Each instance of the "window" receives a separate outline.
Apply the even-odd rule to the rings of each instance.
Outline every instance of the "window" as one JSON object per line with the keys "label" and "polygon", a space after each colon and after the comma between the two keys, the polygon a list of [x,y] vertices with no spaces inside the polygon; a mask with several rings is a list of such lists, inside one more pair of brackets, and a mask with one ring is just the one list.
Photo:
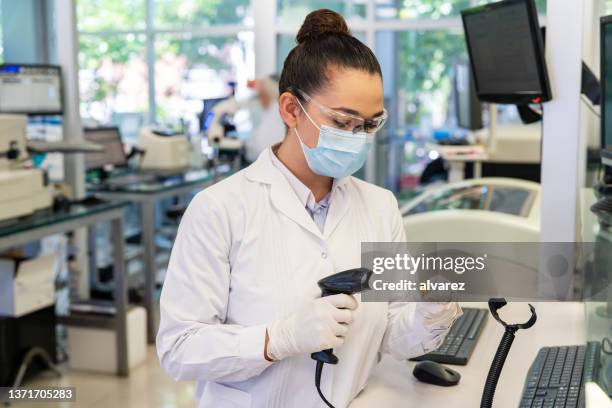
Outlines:
{"label": "window", "polygon": [[[127,120],[135,130],[134,123],[153,122],[174,123],[185,120],[197,131],[199,122],[197,118],[202,109],[202,99],[224,97],[230,94],[229,82],[237,82],[239,92],[246,87],[246,81],[254,76],[254,52],[250,0],[77,0],[77,14],[80,45],[79,59],[80,69],[81,112],[84,118],[119,125]],[[135,133],[122,135],[128,139],[136,137]]]}
{"label": "window", "polygon": [[125,31],[144,30],[146,21],[145,0],[77,0],[77,26],[79,31],[84,32]]}
{"label": "window", "polygon": [[[538,13],[542,15],[546,13],[546,6],[547,0],[535,0],[535,3]],[[475,4],[484,4],[493,2],[493,0],[477,0]]]}
{"label": "window", "polygon": [[[276,63],[277,71],[280,74],[282,70],[285,60],[290,51],[296,46],[295,34],[277,34],[277,59]],[[366,36],[365,32],[361,31],[356,31],[352,30],[352,34],[361,41],[365,43],[366,41]]]}
{"label": "window", "polygon": [[433,126],[442,126],[446,124],[448,116],[449,102],[451,98],[451,80],[454,67],[457,63],[467,61],[467,53],[463,34],[460,29],[451,29],[447,30],[411,31],[399,31],[395,32],[383,31],[377,33],[376,42],[376,50],[384,72],[392,77],[384,80],[393,82],[392,88],[397,89],[398,94],[390,97],[399,99],[403,102],[398,107],[399,125],[426,123]]}
{"label": "window", "polygon": [[[385,0],[370,0],[352,1],[334,1],[329,7],[344,14],[354,31],[360,33],[359,38],[373,49],[380,61],[385,79],[385,96],[391,112],[390,127],[428,122],[434,126],[442,126],[447,122],[451,89],[451,75],[456,63],[467,60],[467,56],[460,17],[460,11],[473,5],[476,0],[415,0],[407,1]],[[316,1],[299,1],[279,0],[279,22],[287,22],[288,10],[299,11],[294,21],[290,21],[297,30],[305,15],[319,6]],[[281,69],[286,56],[295,44],[294,34],[284,31],[277,35],[277,68]],[[372,2],[373,18],[379,22],[375,25],[365,23],[369,2]]]}
{"label": "window", "polygon": [[[325,6],[342,13],[353,30],[362,33],[361,40],[373,49],[381,64],[385,81],[385,97],[390,113],[389,128],[424,124],[435,127],[452,124],[454,120],[451,110],[452,77],[455,64],[468,61],[461,19],[461,11],[469,7],[492,2],[493,0],[338,0],[331,2],[324,2]],[[307,13],[322,6],[323,2],[303,0],[278,0],[278,21],[282,24],[277,33],[277,66],[280,71],[287,54],[295,44],[295,33]],[[546,10],[546,0],[535,0],[539,13],[544,14]],[[373,16],[367,16],[368,10],[372,10]]]}
{"label": "window", "polygon": [[[181,118],[192,122],[202,106],[201,100],[229,95],[228,82],[237,82],[239,95],[243,90],[246,80],[254,76],[255,64],[252,8],[258,3],[254,0],[77,0],[78,29],[80,34],[80,74],[83,117],[108,123],[126,116],[139,116],[142,121],[175,121]],[[460,14],[462,9],[493,0],[276,0],[277,25],[273,28],[277,43],[275,57],[271,58],[279,72],[288,53],[295,45],[295,35],[306,14],[318,8],[326,7],[343,13],[355,35],[373,49],[385,70],[385,80],[395,86],[387,89],[387,100],[398,108],[395,112],[409,124],[430,119],[432,126],[443,125],[447,121],[452,69],[455,63],[466,58]],[[535,0],[540,13],[545,13],[546,0]]]}
{"label": "window", "polygon": [[455,16],[460,16],[460,11],[470,7],[470,0],[415,0],[400,2],[393,0],[376,0],[376,19],[399,19],[403,20],[410,19],[437,19]]}
{"label": "window", "polygon": [[79,35],[79,83],[81,95],[81,110],[83,117],[108,122],[116,112],[146,113],[148,106],[148,100],[147,96],[148,82],[145,43],[145,34],[140,34],[129,33],[112,35]]}
{"label": "window", "polygon": [[278,12],[277,19],[281,24],[301,25],[306,15],[311,11],[322,8],[327,8],[335,11],[343,15],[348,21],[358,19],[364,19],[366,15],[366,8],[369,0],[333,0],[329,1],[325,0],[278,0]]}
{"label": "window", "polygon": [[155,20],[155,27],[158,29],[176,29],[180,27],[183,29],[209,27],[228,24],[247,24],[250,16],[250,0],[154,0]]}
{"label": "window", "polygon": [[165,34],[157,34],[155,48],[157,53],[155,66],[156,80],[157,119],[163,122],[170,122],[179,118],[189,121],[189,125],[197,131],[198,115],[202,110],[202,100],[229,96],[231,92],[229,82],[234,82],[238,85],[237,90],[238,95],[245,90],[246,80],[254,77],[252,48],[253,50],[253,33],[244,31],[232,36],[200,36]]}
{"label": "window", "polygon": [[4,61],[4,54],[3,43],[4,45],[3,30],[1,25],[2,19],[2,7],[3,9],[1,2],[0,3],[0,63],[3,63]]}

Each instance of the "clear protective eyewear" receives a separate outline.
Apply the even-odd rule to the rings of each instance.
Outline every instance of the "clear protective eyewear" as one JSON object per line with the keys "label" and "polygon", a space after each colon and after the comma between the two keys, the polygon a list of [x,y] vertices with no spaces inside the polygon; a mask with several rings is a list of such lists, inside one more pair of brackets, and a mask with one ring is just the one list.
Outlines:
{"label": "clear protective eyewear", "polygon": [[347,113],[338,111],[330,108],[318,102],[300,89],[294,88],[307,102],[313,102],[323,114],[329,118],[329,124],[336,128],[354,133],[364,132],[370,134],[374,134],[384,126],[388,116],[387,112],[384,108],[382,114],[372,119],[367,119]]}

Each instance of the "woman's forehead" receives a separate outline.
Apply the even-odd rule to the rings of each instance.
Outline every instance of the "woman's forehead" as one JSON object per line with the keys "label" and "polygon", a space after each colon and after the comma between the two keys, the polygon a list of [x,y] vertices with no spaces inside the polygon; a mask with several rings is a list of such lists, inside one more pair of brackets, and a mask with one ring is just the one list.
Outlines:
{"label": "woman's forehead", "polygon": [[312,96],[319,102],[331,108],[347,108],[356,112],[363,117],[370,117],[382,112],[384,101],[382,82],[381,77],[377,74],[373,74],[358,70],[350,69],[329,69],[327,75],[328,81],[325,87]]}

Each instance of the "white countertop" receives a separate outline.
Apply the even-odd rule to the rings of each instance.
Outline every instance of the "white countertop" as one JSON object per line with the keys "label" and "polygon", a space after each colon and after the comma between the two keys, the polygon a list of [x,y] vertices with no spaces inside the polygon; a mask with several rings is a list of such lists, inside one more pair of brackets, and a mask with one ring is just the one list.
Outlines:
{"label": "white countertop", "polygon": [[[459,372],[462,377],[458,385],[453,387],[442,387],[418,382],[411,373],[416,362],[401,362],[386,354],[375,369],[366,387],[349,407],[354,408],[378,407],[382,408],[437,407],[479,407],[482,391],[490,365],[503,333],[503,327],[489,315],[486,324],[467,366],[448,366]],[[533,304],[539,319],[531,329],[518,331],[502,372],[495,394],[494,404],[496,408],[508,407],[517,408],[520,399],[526,374],[539,349],[544,346],[585,344],[584,306],[580,302],[542,302]],[[531,316],[526,303],[513,303],[505,306],[500,312],[501,318],[510,323],[525,322]],[[486,303],[463,303],[463,307],[476,307],[487,308]]]}

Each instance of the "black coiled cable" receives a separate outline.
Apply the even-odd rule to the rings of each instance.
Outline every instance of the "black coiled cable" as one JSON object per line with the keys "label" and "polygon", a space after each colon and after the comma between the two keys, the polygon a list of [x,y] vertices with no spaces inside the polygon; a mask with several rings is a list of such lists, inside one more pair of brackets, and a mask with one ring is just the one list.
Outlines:
{"label": "black coiled cable", "polygon": [[504,335],[503,335],[495,355],[488,374],[483,392],[480,407],[483,408],[491,408],[497,384],[506,359],[515,337],[515,333],[518,329],[518,327],[508,325],[505,329]]}

